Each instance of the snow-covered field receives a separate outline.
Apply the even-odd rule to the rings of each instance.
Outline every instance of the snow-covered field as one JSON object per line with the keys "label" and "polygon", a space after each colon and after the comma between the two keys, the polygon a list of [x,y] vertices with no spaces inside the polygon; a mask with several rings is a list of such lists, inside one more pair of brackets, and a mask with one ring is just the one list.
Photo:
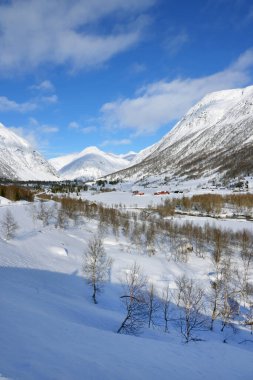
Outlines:
{"label": "snow-covered field", "polygon": [[[124,275],[134,262],[138,263],[149,280],[161,292],[168,284],[173,289],[175,285],[175,277],[184,273],[200,282],[204,288],[208,286],[212,265],[208,258],[204,260],[192,254],[188,263],[169,261],[164,254],[158,254],[150,258],[137,250],[126,239],[107,233],[104,237],[104,245],[107,253],[113,260],[110,282],[106,285],[103,293],[98,296],[98,305],[93,305],[91,297],[91,291],[84,280],[82,271],[83,255],[89,240],[97,231],[97,221],[88,218],[76,226],[72,225],[64,230],[56,228],[53,222],[43,228],[42,221],[32,218],[34,205],[25,202],[11,203],[1,198],[0,209],[0,221],[7,209],[11,210],[19,226],[16,237],[7,241],[0,238],[0,295],[1,299],[0,324],[1,328],[0,361],[0,373],[3,378],[27,380],[42,379],[133,380],[170,379],[174,380],[189,379],[251,380],[253,372],[253,339],[249,332],[242,328],[236,334],[226,331],[222,334],[217,327],[214,332],[206,331],[201,336],[205,341],[185,343],[179,331],[173,324],[169,328],[169,333],[164,333],[162,326],[144,330],[139,337],[116,334],[124,316],[124,310],[120,298],[122,291],[121,281]],[[121,203],[129,207],[144,207],[161,199],[150,194],[138,197],[122,192],[94,195],[90,194],[87,198],[112,205]],[[234,228],[239,228],[239,222],[235,222]],[[228,343],[224,344],[223,339],[227,339]],[[249,339],[249,343],[240,343]]]}
{"label": "snow-covered field", "polygon": [[230,230],[234,232],[246,230],[252,233],[253,233],[253,225],[252,221],[249,221],[241,219],[218,219],[210,217],[194,216],[182,215],[175,215],[177,216],[173,216],[172,221],[180,223],[178,224],[182,224],[186,222],[193,223],[202,227],[204,227],[207,222],[210,226],[226,230]]}

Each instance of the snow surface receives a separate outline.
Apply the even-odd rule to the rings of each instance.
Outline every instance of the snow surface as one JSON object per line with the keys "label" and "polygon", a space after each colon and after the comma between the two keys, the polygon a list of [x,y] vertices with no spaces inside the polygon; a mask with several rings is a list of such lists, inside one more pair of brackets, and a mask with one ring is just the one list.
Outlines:
{"label": "snow surface", "polygon": [[[204,342],[184,344],[179,333],[171,328],[170,334],[164,334],[161,330],[145,329],[140,337],[119,335],[115,333],[123,318],[124,314],[119,298],[122,293],[120,281],[123,273],[136,261],[159,290],[170,284],[173,289],[175,276],[184,273],[201,281],[203,286],[208,285],[209,281],[208,274],[212,268],[210,261],[193,256],[188,264],[169,262],[162,253],[150,258],[141,254],[124,239],[119,240],[110,234],[105,236],[104,243],[107,254],[113,258],[113,264],[110,283],[106,286],[103,294],[99,296],[98,305],[92,303],[90,290],[85,283],[82,274],[82,258],[88,241],[97,228],[97,222],[90,220],[79,226],[62,230],[54,228],[53,221],[48,227],[43,227],[41,222],[32,218],[34,205],[23,202],[3,206],[0,210],[0,220],[7,208],[11,210],[20,227],[15,239],[7,242],[0,239],[0,296],[1,307],[0,318],[1,334],[0,357],[0,373],[9,379],[30,380],[82,379],[97,380],[103,379],[138,380],[168,379],[211,380],[218,378],[222,380],[251,380],[253,371],[252,349],[250,345],[237,343],[250,336],[242,331],[235,335],[229,336],[228,344],[221,343],[223,338],[218,332],[208,333]],[[119,193],[114,193],[115,200],[120,197]],[[49,202],[46,207],[52,207],[54,202]]]}
{"label": "snow surface", "polygon": [[11,201],[1,196],[0,197],[0,206],[3,206],[11,204]]}
{"label": "snow surface", "polygon": [[23,180],[59,180],[55,170],[38,152],[34,150],[28,142],[0,123],[0,177]]}

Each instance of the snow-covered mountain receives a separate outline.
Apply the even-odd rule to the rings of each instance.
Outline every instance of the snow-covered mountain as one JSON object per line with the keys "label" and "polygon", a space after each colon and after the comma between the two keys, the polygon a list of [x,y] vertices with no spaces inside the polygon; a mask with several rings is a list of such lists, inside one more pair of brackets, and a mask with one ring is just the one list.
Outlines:
{"label": "snow-covered mountain", "polygon": [[135,151],[131,151],[129,152],[124,154],[120,154],[119,157],[120,157],[129,161],[129,162],[133,162],[133,161],[138,154],[139,153],[133,152]]}
{"label": "snow-covered mountain", "polygon": [[78,153],[75,153],[68,155],[56,158],[50,160],[50,162],[58,171],[62,178],[72,180],[79,178],[87,180],[92,180],[113,172],[117,171],[129,166],[129,155],[126,155],[126,158],[116,155],[110,153],[106,153],[102,151],[96,147],[89,147]]}
{"label": "snow-covered mountain", "polygon": [[55,170],[41,154],[34,150],[28,142],[0,123],[0,177],[4,178],[22,180],[59,180],[58,176]]}
{"label": "snow-covered mountain", "polygon": [[137,179],[157,176],[161,178],[178,176],[190,179],[205,176],[219,174],[228,178],[249,173],[253,175],[253,85],[243,89],[236,89],[216,92],[206,95],[201,101],[191,108],[188,112],[162,140],[141,152],[132,162],[132,166],[114,175],[114,177]]}

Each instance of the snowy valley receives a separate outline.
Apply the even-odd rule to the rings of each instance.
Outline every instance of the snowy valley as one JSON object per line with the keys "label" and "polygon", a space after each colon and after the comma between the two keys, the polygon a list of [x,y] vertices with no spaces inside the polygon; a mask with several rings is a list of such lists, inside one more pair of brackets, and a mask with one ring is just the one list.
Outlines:
{"label": "snowy valley", "polygon": [[[152,379],[157,376],[161,380],[169,378],[178,379],[251,379],[253,367],[252,360],[253,345],[252,332],[252,310],[250,306],[252,301],[253,259],[245,273],[245,258],[252,258],[253,221],[236,219],[236,213],[253,216],[252,199],[249,207],[246,193],[239,205],[229,198],[205,218],[185,216],[176,211],[198,206],[201,213],[205,215],[203,199],[196,199],[195,205],[187,204],[183,199],[191,199],[192,193],[185,198],[179,193],[156,196],[150,191],[143,196],[133,195],[131,191],[104,192],[84,191],[69,193],[68,197],[57,194],[52,195],[48,188],[43,196],[40,192],[33,202],[22,200],[14,202],[0,197],[1,246],[1,310],[0,317],[2,329],[0,372],[6,379],[129,379]],[[92,300],[92,287],[87,280],[91,277],[84,270],[86,264],[85,253],[89,252],[94,239],[101,239],[104,255],[112,260],[109,272],[98,282],[97,305]],[[137,299],[129,302],[133,307],[130,322],[117,334],[126,316],[126,296],[132,288]],[[212,284],[221,280],[222,287],[218,293],[213,292]],[[224,220],[213,218],[215,211],[225,214]],[[187,314],[190,319],[190,331],[187,330]],[[6,194],[11,199],[14,190]],[[175,202],[173,211],[169,202]],[[228,193],[219,196],[234,196]],[[217,308],[214,314],[215,299]],[[179,291],[180,283],[184,287]],[[131,288],[131,278],[134,284]]]}
{"label": "snowy valley", "polygon": [[48,162],[22,138],[0,124],[1,171],[0,200],[0,261],[1,313],[0,378],[11,380],[76,380],[80,379],[109,380],[146,379],[173,380],[190,379],[251,380],[253,371],[253,156],[252,87],[209,94],[189,111],[161,141],[137,153],[118,155],[103,152],[95,147],[89,147],[80,152],[52,159]]}

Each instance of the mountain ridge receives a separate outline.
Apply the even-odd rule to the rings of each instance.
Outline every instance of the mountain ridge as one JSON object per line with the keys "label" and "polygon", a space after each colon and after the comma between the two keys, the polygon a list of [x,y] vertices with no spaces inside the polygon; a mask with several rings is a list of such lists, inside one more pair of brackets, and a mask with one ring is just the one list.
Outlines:
{"label": "mountain ridge", "polygon": [[134,165],[115,173],[110,177],[128,180],[144,179],[153,176],[165,176],[171,178],[178,176],[189,179],[218,174],[225,178],[243,174],[248,171],[253,172],[253,86],[249,86],[243,89],[226,90],[208,94],[188,111],[184,117],[157,143],[150,147],[150,154],[144,156],[142,160],[138,162],[138,155],[136,156]]}

